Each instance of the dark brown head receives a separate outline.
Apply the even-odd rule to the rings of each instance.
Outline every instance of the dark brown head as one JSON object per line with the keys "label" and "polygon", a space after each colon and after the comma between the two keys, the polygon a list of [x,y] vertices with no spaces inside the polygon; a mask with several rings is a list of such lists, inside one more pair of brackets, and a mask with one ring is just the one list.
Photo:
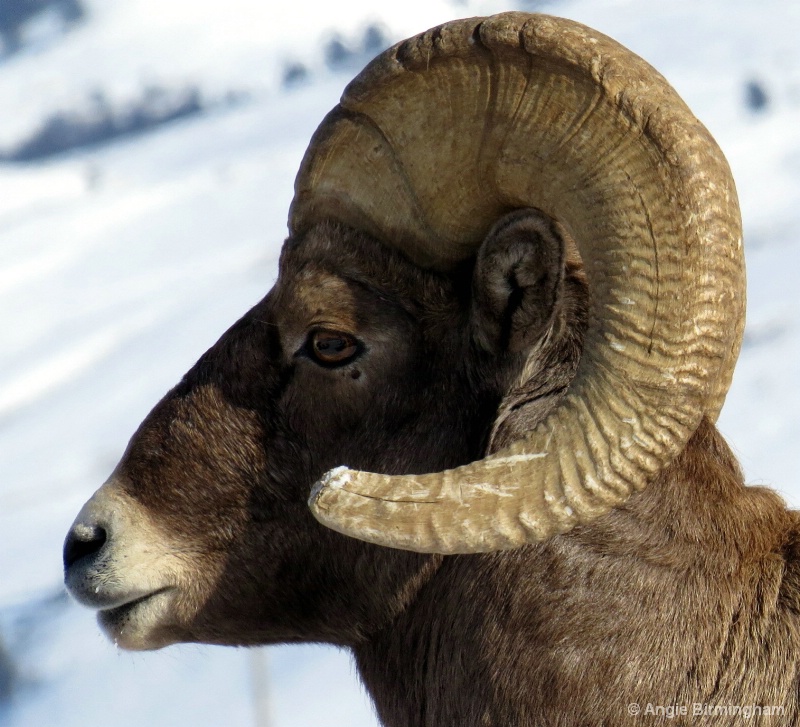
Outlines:
{"label": "dark brown head", "polygon": [[[307,508],[311,488],[324,472],[341,465],[392,475],[441,471],[479,458],[486,448],[502,397],[513,392],[532,349],[546,364],[537,396],[543,401],[566,386],[577,362],[582,325],[566,325],[583,291],[576,266],[568,259],[559,230],[535,211],[512,214],[490,233],[477,258],[447,274],[425,271],[386,246],[340,225],[322,224],[284,245],[276,287],[209,350],[143,422],[110,479],[82,509],[67,539],[64,552],[67,588],[82,603],[96,609],[105,632],[125,649],[155,648],[178,641],[242,644],[311,640],[353,645],[397,615],[436,568],[441,557],[397,551],[348,538],[318,524]],[[568,345],[568,356],[553,350]]]}

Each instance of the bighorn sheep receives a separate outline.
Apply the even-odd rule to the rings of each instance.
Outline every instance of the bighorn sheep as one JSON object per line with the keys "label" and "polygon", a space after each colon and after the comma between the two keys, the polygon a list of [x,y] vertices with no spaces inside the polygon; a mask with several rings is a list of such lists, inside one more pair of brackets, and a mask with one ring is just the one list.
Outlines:
{"label": "bighorn sheep", "polygon": [[610,39],[575,23],[545,16],[511,13],[445,24],[386,51],[362,71],[318,129],[301,166],[277,283],[267,297],[236,323],[144,420],[114,473],[80,512],[65,542],[66,583],[76,599],[97,610],[102,628],[125,649],[152,649],[183,640],[237,645],[320,640],[349,647],[386,726],[636,725],[651,712],[695,725],[739,724],[748,713],[758,725],[798,723],[800,623],[800,524],[774,493],[744,486],[737,463],[713,425],[730,382],[743,330],[744,274],[737,198],[727,164],[713,140],[658,73]]}

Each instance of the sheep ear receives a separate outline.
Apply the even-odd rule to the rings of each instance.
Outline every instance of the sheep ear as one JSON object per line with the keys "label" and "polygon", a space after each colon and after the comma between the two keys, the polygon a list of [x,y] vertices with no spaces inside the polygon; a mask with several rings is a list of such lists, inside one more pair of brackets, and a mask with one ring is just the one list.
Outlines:
{"label": "sheep ear", "polygon": [[472,316],[473,338],[480,347],[493,353],[525,351],[536,343],[550,329],[563,296],[565,260],[565,241],[561,231],[552,219],[535,209],[517,210],[503,218],[489,231],[478,252],[473,277]]}

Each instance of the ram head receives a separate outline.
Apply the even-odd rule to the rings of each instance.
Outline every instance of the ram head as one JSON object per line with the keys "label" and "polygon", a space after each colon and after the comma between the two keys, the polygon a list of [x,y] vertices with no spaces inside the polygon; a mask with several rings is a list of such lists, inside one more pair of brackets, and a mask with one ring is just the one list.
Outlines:
{"label": "ram head", "polygon": [[355,645],[403,610],[442,561],[442,555],[509,549],[590,523],[643,489],[680,453],[703,418],[716,419],[729,384],[743,328],[744,282],[739,213],[730,171],[717,145],[661,76],[639,58],[604,36],[575,23],[545,16],[510,13],[490,18],[455,21],[401,43],[379,56],[350,85],[311,141],[299,173],[277,282],[266,298],[237,322],[156,407],[134,436],[117,469],[78,515],[65,544],[66,584],[78,600],[94,608],[109,635],[127,648],[153,648],[180,640],[238,644],[309,640]]}

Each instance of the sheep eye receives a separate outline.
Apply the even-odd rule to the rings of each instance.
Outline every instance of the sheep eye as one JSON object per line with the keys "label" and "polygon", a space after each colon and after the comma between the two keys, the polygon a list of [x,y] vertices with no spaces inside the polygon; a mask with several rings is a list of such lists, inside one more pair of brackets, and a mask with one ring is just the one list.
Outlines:
{"label": "sheep eye", "polygon": [[360,350],[360,343],[353,337],[344,333],[322,330],[318,330],[311,333],[309,344],[309,350],[312,357],[320,363],[328,365],[338,365],[346,363],[356,356]]}

